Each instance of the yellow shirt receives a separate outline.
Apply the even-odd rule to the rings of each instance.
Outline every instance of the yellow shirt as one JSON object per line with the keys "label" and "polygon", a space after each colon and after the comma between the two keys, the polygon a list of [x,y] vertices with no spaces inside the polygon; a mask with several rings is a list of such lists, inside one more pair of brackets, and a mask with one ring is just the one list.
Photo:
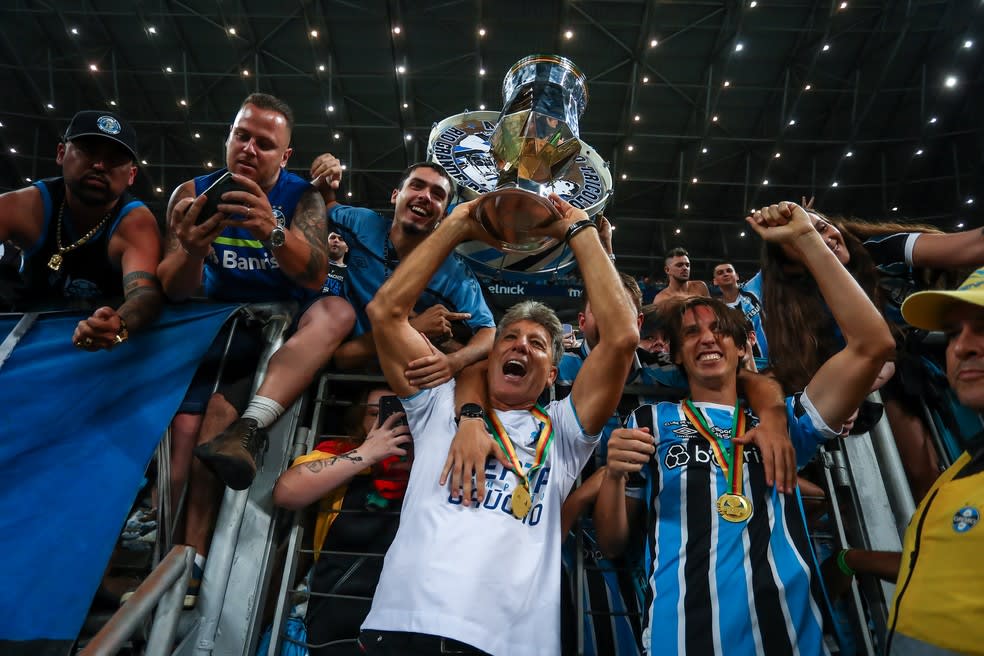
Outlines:
{"label": "yellow shirt", "polygon": [[970,470],[977,472],[955,478],[972,459],[965,451],[939,478],[918,507],[905,533],[901,566],[890,618],[896,617],[895,631],[926,643],[965,654],[984,654],[984,485],[984,473],[980,452]]}

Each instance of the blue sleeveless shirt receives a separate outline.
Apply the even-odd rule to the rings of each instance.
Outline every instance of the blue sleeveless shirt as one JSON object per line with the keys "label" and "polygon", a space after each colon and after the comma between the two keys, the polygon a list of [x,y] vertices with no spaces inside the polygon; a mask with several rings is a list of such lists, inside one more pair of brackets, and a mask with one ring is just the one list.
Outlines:
{"label": "blue sleeveless shirt", "polygon": [[[212,299],[247,302],[294,300],[305,301],[318,293],[299,285],[282,271],[271,250],[244,228],[229,225],[213,243],[214,254],[205,259],[203,286],[206,296]],[[298,176],[282,169],[276,183],[267,196],[278,222],[288,230],[291,225],[295,209],[302,195],[314,187]],[[200,195],[227,170],[222,169],[211,174],[194,178],[195,196]],[[242,219],[242,215],[233,215],[232,219]]]}

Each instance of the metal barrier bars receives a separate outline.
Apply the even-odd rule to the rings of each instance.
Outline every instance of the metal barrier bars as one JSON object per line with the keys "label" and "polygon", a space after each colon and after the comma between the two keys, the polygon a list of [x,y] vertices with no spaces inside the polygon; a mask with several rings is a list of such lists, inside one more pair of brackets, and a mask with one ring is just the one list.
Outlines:
{"label": "metal barrier bars", "polygon": [[147,656],[162,656],[169,654],[173,643],[186,589],[190,579],[194,562],[194,548],[187,546],[179,546],[173,548],[137,589],[134,594],[96,635],[81,652],[79,656],[108,656],[116,654],[139,628],[152,610],[157,609],[145,652]]}
{"label": "metal barrier bars", "polygon": [[[258,496],[267,495],[276,476],[271,481],[269,468],[264,467],[250,488],[243,491],[225,490],[212,538],[212,544],[206,564],[198,605],[202,620],[194,637],[194,653],[198,655],[248,653],[254,649],[259,636],[258,628],[254,626],[268,573],[270,544],[268,505],[255,502]],[[291,322],[293,308],[278,304],[249,307],[257,315],[265,317],[264,334],[266,345],[254,378],[251,394],[255,394],[265,374],[268,361],[285,341],[285,333]],[[286,434],[293,435],[303,401],[303,397],[270,429],[270,447],[266,456],[273,464],[279,447],[283,448],[281,459],[287,455],[283,444]],[[250,571],[236,569],[244,575],[237,583],[235,590],[230,590],[229,585],[234,562]],[[220,622],[227,626],[223,633],[221,646],[217,638]],[[247,513],[247,503],[252,499],[254,503]],[[233,652],[232,635],[238,648]]]}

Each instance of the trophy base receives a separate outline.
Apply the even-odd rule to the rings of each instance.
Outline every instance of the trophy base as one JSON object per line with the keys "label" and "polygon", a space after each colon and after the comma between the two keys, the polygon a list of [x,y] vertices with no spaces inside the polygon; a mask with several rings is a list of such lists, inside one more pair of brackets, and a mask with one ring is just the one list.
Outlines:
{"label": "trophy base", "polygon": [[556,244],[557,240],[552,238],[533,234],[533,231],[547,226],[561,218],[560,213],[549,200],[535,193],[517,188],[506,188],[480,195],[476,209],[476,218],[493,239],[499,242],[498,246],[502,251],[530,254],[538,253]]}

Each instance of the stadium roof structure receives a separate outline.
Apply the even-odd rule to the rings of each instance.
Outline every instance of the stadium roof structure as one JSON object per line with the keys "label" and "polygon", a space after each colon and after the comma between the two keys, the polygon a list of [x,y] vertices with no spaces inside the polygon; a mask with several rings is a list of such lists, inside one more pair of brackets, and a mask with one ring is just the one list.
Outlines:
{"label": "stadium roof structure", "polygon": [[751,207],[814,195],[818,209],[872,219],[928,222],[949,231],[981,223],[984,77],[984,3],[979,0],[501,0],[11,0],[0,6],[0,188],[11,189],[57,172],[54,147],[75,110],[97,108],[119,111],[137,126],[142,163],[135,190],[162,217],[169,193],[178,183],[223,164],[223,143],[241,100],[253,90],[269,92],[288,101],[297,115],[290,169],[304,174],[315,155],[330,150],[346,162],[343,201],[385,211],[399,171],[425,156],[429,132],[436,122],[468,110],[500,110],[502,77],[514,62],[532,53],[556,53],[572,59],[587,75],[590,98],[581,123],[581,137],[608,161],[615,189],[606,213],[613,220],[620,268],[638,274],[662,270],[662,253],[679,244],[690,249],[697,276],[707,278],[714,263],[728,258],[749,274],[758,256],[758,242],[742,221]]}

